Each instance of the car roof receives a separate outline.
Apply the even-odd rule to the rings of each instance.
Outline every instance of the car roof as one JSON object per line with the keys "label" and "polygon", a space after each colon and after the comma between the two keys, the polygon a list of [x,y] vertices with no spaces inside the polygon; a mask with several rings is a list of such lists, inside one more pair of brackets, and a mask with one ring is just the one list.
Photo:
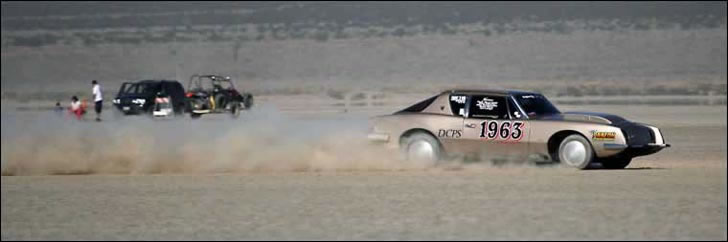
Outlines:
{"label": "car roof", "polygon": [[503,95],[526,94],[539,94],[539,93],[528,91],[508,89],[449,89],[442,92],[443,93],[452,93],[467,94],[471,95],[476,94],[492,94]]}
{"label": "car roof", "polygon": [[[210,74],[208,75],[196,75],[198,78],[203,79],[212,79],[222,81],[230,81],[233,79],[228,76],[219,75],[215,74]],[[193,78],[195,77],[193,74]]]}
{"label": "car roof", "polygon": [[176,80],[139,80],[141,81],[133,82],[129,82],[131,83],[135,83],[144,84],[153,83],[170,82],[179,82]]}

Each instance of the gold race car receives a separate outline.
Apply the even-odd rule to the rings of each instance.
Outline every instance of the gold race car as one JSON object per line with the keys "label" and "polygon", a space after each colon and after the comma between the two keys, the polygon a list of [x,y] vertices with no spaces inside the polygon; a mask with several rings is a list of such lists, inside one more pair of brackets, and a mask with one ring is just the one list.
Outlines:
{"label": "gold race car", "polygon": [[559,162],[567,166],[582,169],[591,168],[599,162],[604,169],[622,169],[629,165],[634,157],[652,154],[670,146],[665,140],[659,129],[653,126],[629,121],[616,115],[590,112],[561,112],[541,93],[510,90],[448,90],[390,115],[379,116],[372,119],[372,126],[367,138],[373,142],[380,142],[391,148],[400,149],[407,159],[429,162],[433,164],[454,154],[476,155],[480,157],[501,158]]}

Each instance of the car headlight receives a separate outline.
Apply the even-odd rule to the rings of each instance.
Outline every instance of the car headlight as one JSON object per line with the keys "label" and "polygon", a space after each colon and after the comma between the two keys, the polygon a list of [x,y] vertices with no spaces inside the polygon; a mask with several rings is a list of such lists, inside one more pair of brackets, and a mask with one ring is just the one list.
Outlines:
{"label": "car headlight", "polygon": [[144,99],[136,99],[132,100],[132,103],[140,105],[145,105],[143,104],[147,101]]}
{"label": "car headlight", "polygon": [[115,104],[120,104],[120,99],[116,98],[118,99],[114,99],[112,102]]}

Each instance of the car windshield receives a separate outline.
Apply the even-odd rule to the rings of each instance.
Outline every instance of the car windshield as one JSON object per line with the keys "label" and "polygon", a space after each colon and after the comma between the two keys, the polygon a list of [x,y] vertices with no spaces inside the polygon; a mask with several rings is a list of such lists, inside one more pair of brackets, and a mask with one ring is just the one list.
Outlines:
{"label": "car windshield", "polygon": [[139,83],[135,83],[135,84],[128,85],[124,91],[123,89],[123,93],[126,94],[135,95],[140,94],[144,94],[146,90],[148,85]]}
{"label": "car windshield", "polygon": [[513,94],[518,103],[524,110],[528,116],[540,116],[542,115],[557,114],[561,112],[549,101],[543,95],[537,94]]}

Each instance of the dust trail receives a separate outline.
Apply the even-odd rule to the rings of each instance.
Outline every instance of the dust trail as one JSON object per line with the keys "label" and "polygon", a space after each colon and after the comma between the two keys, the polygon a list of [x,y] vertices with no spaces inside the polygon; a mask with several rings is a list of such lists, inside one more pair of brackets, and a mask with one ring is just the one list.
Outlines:
{"label": "dust trail", "polygon": [[93,174],[212,173],[284,171],[391,171],[414,170],[478,170],[496,167],[523,167],[518,161],[499,164],[488,162],[469,163],[454,159],[434,167],[404,160],[396,150],[389,150],[368,142],[365,137],[369,127],[368,118],[363,116],[349,115],[312,119],[294,118],[280,112],[273,106],[263,105],[242,114],[237,120],[225,115],[211,115],[198,120],[192,120],[188,117],[170,120],[156,120],[143,116],[116,117],[107,113],[106,120],[100,123],[89,121],[79,122],[68,117],[50,112],[19,112],[2,109],[2,175]]}
{"label": "dust trail", "polygon": [[256,171],[329,171],[352,170],[401,170],[426,168],[400,160],[397,154],[369,144],[365,138],[368,125],[366,118],[348,118],[308,120],[290,118],[270,107],[265,107],[242,114],[238,120],[224,115],[196,120],[187,118],[172,120],[153,120],[147,117],[131,116],[100,122],[80,122],[64,117],[55,116],[51,113],[2,112],[2,175],[85,174],[212,173]]}

